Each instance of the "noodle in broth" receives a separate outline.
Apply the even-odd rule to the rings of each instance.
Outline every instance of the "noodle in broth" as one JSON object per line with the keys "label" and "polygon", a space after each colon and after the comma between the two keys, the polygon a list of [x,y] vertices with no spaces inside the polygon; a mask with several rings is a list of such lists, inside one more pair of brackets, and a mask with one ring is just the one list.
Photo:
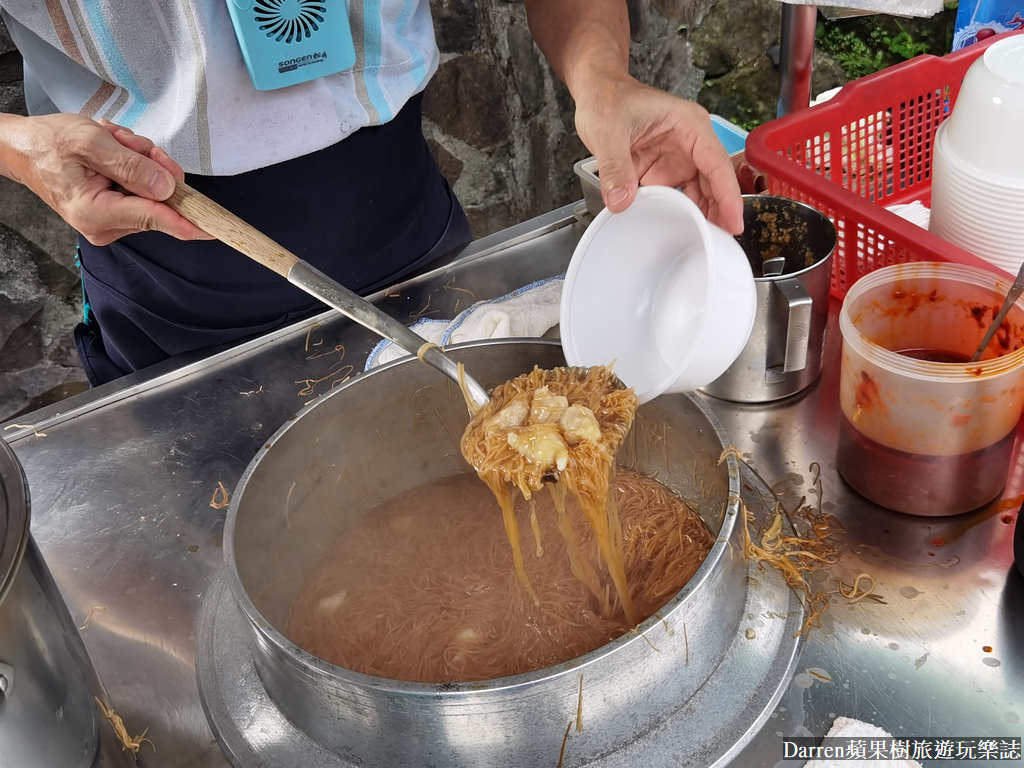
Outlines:
{"label": "noodle in broth", "polygon": [[[361,516],[347,528],[309,575],[294,604],[286,634],[301,647],[327,661],[358,672],[406,681],[438,683],[477,681],[542,669],[592,651],[635,627],[619,610],[605,612],[602,602],[616,603],[612,595],[600,600],[573,573],[551,494],[536,494],[533,501],[543,554],[528,546],[521,556],[539,601],[535,602],[521,587],[505,533],[495,522],[493,496],[474,474],[468,473],[418,487]],[[699,516],[661,483],[621,467],[614,475],[611,489],[621,526],[625,575],[635,597],[637,615],[644,619],[662,608],[688,581],[709,550],[714,539]],[[596,573],[600,558],[594,534],[578,524],[575,528],[577,553]],[[519,497],[513,512],[525,521],[530,515],[530,502]],[[568,515],[580,514],[570,496]]]}

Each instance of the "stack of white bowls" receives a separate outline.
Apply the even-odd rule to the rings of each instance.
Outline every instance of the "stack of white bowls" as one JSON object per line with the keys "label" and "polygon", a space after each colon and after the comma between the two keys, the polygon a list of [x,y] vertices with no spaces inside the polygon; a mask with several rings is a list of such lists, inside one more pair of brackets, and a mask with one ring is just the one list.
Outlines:
{"label": "stack of white bowls", "polygon": [[937,129],[933,150],[931,214],[929,228],[931,232],[1009,272],[1016,273],[1024,260],[1024,94],[1024,35],[1016,34],[992,44],[971,66],[965,76],[952,115]]}

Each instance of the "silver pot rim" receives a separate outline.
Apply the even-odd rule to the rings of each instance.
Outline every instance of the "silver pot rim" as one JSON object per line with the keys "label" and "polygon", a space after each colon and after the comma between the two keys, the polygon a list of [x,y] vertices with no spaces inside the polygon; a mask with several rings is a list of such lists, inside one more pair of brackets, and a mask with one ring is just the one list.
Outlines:
{"label": "silver pot rim", "polygon": [[[392,361],[340,385],[307,404],[277,430],[244,470],[231,495],[224,530],[224,562],[228,586],[237,605],[264,643],[274,648],[278,657],[295,659],[317,674],[339,685],[353,685],[378,692],[446,698],[527,687],[539,682],[564,677],[599,662],[603,658],[635,643],[648,644],[645,633],[671,620],[673,612],[705,581],[713,578],[720,561],[733,555],[731,537],[741,511],[741,474],[738,459],[729,453],[724,458],[728,474],[728,496],[720,528],[710,551],[686,585],[658,612],[647,618],[637,628],[594,650],[560,664],[516,675],[464,683],[419,683],[364,674],[333,664],[310,653],[289,639],[266,618],[248,595],[235,562],[235,532],[240,503],[247,483],[271,448],[283,435],[319,405],[382,372],[400,365],[421,364],[411,356]],[[526,344],[560,347],[560,341],[531,338],[465,342],[446,347],[446,353],[456,356],[459,351],[484,346]],[[730,444],[722,425],[704,401],[692,393],[681,393],[670,397],[686,397],[706,417],[722,446]]]}
{"label": "silver pot rim", "polygon": [[23,467],[13,451],[5,440],[0,439],[0,602],[2,602],[24,556],[28,543],[30,531],[30,505],[27,481]]}

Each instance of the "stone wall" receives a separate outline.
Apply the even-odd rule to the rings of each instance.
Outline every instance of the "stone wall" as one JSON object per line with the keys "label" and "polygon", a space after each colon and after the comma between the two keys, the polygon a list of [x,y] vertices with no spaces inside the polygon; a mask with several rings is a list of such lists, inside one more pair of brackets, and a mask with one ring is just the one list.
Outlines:
{"label": "stone wall", "polygon": [[[79,366],[71,337],[71,330],[81,317],[80,285],[74,263],[75,236],[71,229],[36,197],[17,184],[0,175],[0,421],[59,399],[86,388],[85,377]],[[6,30],[0,21],[0,111],[24,114],[25,107],[21,84],[21,61]]]}
{"label": "stone wall", "polygon": [[[424,99],[425,131],[437,159],[466,209],[477,238],[576,200],[582,195],[572,165],[588,154],[574,132],[572,102],[534,45],[520,1],[437,0],[432,4],[442,61]],[[71,340],[71,330],[81,314],[72,231],[27,190],[0,177],[0,421],[84,387]],[[706,106],[728,118],[759,113],[771,117],[777,95],[777,77],[766,51],[778,41],[780,4],[775,0],[629,0],[632,35],[632,69],[640,79],[687,98],[707,101]],[[19,57],[0,22],[0,110],[24,114]]]}

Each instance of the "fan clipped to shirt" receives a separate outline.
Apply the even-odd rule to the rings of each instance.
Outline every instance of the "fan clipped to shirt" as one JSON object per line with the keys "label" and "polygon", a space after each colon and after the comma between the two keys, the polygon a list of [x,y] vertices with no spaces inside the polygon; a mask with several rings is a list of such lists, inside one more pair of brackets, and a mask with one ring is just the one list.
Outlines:
{"label": "fan clipped to shirt", "polygon": [[226,0],[229,12],[244,59],[255,87],[259,90],[273,90],[329,75],[352,67],[355,61],[355,52],[347,12],[347,3],[334,0]]}

